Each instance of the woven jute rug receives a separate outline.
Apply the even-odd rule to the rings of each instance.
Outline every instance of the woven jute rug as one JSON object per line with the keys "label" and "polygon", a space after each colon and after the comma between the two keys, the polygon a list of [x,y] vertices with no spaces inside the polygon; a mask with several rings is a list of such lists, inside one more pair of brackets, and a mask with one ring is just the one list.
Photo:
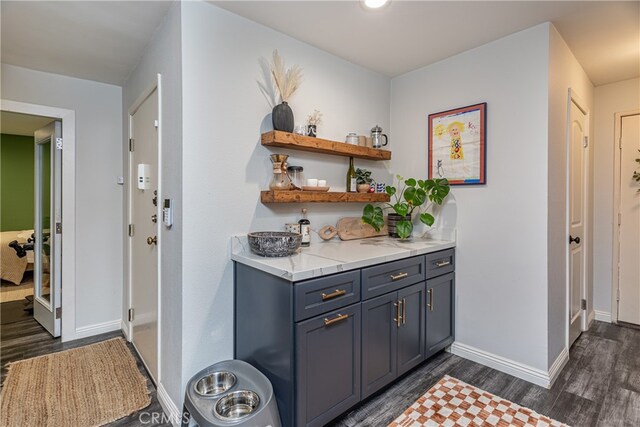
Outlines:
{"label": "woven jute rug", "polygon": [[5,427],[21,426],[80,427],[98,426],[117,420],[149,405],[150,398],[145,379],[136,366],[136,362],[122,338],[116,338],[95,344],[11,363],[0,396],[0,426]]}
{"label": "woven jute rug", "polygon": [[532,410],[518,405],[449,376],[445,376],[434,386],[422,396],[401,415],[388,427],[481,427],[495,426],[502,427],[516,426],[521,427],[569,427],[564,424],[539,414]]}

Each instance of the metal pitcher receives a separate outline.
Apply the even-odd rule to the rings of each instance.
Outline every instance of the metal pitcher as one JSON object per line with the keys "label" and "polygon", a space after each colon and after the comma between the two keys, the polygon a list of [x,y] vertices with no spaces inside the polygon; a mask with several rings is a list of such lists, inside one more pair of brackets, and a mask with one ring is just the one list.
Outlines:
{"label": "metal pitcher", "polygon": [[[382,128],[377,125],[375,127],[371,129],[371,133],[372,145],[373,148],[380,148],[387,145],[388,143],[388,137],[387,135],[382,133]],[[384,142],[383,144],[382,140],[384,136]]]}

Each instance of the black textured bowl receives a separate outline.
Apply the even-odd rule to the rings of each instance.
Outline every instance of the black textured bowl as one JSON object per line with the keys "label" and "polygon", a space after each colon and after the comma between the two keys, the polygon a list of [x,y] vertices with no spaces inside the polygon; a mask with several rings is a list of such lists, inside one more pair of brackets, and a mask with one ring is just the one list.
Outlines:
{"label": "black textured bowl", "polygon": [[251,251],[259,255],[267,257],[281,257],[293,255],[301,245],[302,237],[301,233],[281,232],[253,232],[248,234],[248,240]]}

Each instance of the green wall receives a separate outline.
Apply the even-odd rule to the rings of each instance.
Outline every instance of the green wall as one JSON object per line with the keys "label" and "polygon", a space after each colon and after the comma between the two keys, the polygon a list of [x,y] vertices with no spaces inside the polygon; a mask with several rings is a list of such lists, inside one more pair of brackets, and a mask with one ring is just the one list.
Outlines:
{"label": "green wall", "polygon": [[34,141],[33,136],[23,136],[0,134],[0,231],[7,231],[33,229],[34,225]]}

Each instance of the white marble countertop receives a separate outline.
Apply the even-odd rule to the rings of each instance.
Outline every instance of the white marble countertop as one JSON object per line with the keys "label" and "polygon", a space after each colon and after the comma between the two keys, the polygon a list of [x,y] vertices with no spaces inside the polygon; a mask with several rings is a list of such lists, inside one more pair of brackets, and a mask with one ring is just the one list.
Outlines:
{"label": "white marble countertop", "polygon": [[313,243],[308,247],[300,248],[296,254],[288,257],[274,258],[260,256],[253,253],[249,249],[246,236],[233,236],[232,241],[232,250],[231,259],[241,263],[263,271],[286,279],[293,282],[360,268],[455,247],[455,240],[435,240],[431,238],[414,237],[407,241],[386,237],[381,237],[347,241],[341,241],[335,240]]}

